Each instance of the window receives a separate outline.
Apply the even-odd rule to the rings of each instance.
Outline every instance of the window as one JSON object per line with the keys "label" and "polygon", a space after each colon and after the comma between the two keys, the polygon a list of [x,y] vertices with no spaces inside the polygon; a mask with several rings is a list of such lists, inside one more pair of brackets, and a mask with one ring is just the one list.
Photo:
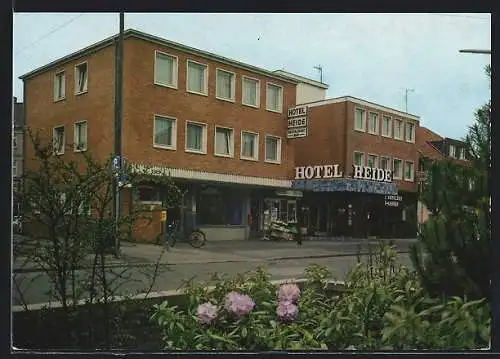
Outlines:
{"label": "window", "polygon": [[17,148],[17,134],[13,134],[12,137],[13,145],[13,149],[16,150]]}
{"label": "window", "polygon": [[188,60],[187,65],[187,91],[199,94],[206,95],[208,94],[208,66],[206,65],[195,62]]}
{"label": "window", "polygon": [[243,210],[246,202],[244,197],[240,191],[226,187],[213,187],[206,187],[199,191],[196,196],[196,223],[201,226],[206,225],[243,225]]}
{"label": "window", "polygon": [[354,165],[360,166],[364,166],[365,164],[364,153],[360,152],[354,152]]}
{"label": "window", "polygon": [[380,160],[380,168],[384,169],[385,170],[392,170],[392,162],[390,157],[381,157]]}
{"label": "window", "polygon": [[367,166],[370,167],[374,168],[378,168],[378,156],[372,155],[368,155],[367,160]]}
{"label": "window", "polygon": [[234,101],[235,97],[235,73],[219,69],[216,69],[216,98],[232,101]]}
{"label": "window", "polygon": [[459,157],[461,160],[465,160],[466,159],[465,156],[465,149],[463,148],[462,147],[459,151]]}
{"label": "window", "polygon": [[176,121],[175,119],[157,115],[155,115],[154,118],[153,133],[154,137],[153,142],[154,147],[169,149],[176,149]]}
{"label": "window", "polygon": [[215,132],[215,155],[229,157],[233,157],[234,153],[234,141],[233,130],[229,128],[216,127]]}
{"label": "window", "polygon": [[266,228],[270,225],[271,221],[279,220],[288,223],[293,223],[297,222],[297,203],[295,200],[277,199],[264,199],[264,228]]}
{"label": "window", "polygon": [[281,113],[282,111],[282,103],[283,101],[282,96],[282,92],[283,90],[281,86],[271,84],[267,84],[267,110]]}
{"label": "window", "polygon": [[393,164],[393,178],[396,179],[402,179],[402,172],[403,168],[402,167],[402,160],[398,159],[394,159]]}
{"label": "window", "polygon": [[455,154],[456,150],[455,146],[450,144],[449,147],[449,156],[453,158],[455,158],[456,152]]}
{"label": "window", "polygon": [[87,121],[81,121],[74,124],[74,149],[76,152],[81,151],[85,151],[87,148]]}
{"label": "window", "polygon": [[155,51],[154,84],[160,85],[168,87],[177,88],[178,84],[178,57],[173,56],[159,51]]}
{"label": "window", "polygon": [[259,107],[260,97],[260,81],[258,80],[246,77],[242,77],[242,104],[254,107]]}
{"label": "window", "polygon": [[75,94],[81,94],[87,92],[88,78],[88,64],[89,63],[85,62],[75,66]]}
{"label": "window", "polygon": [[65,133],[64,126],[58,126],[53,129],[53,140],[54,152],[57,154],[63,154],[65,149]]}
{"label": "window", "polygon": [[356,110],[355,108],[355,120],[354,129],[358,131],[365,131],[366,119],[366,111],[362,109],[357,108]]}
{"label": "window", "polygon": [[154,186],[143,185],[139,185],[137,189],[137,192],[134,192],[134,201],[142,202],[146,204],[161,204],[161,197],[159,188],[158,188]]}
{"label": "window", "polygon": [[392,122],[391,117],[387,116],[383,116],[382,127],[382,136],[388,137],[392,137]]}
{"label": "window", "polygon": [[370,113],[370,118],[368,131],[372,134],[377,134],[379,133],[378,122],[378,114],[374,113]]}
{"label": "window", "polygon": [[402,140],[402,121],[400,120],[394,120],[393,123],[394,128],[393,130],[394,138],[400,140]]}
{"label": "window", "polygon": [[411,143],[415,142],[415,125],[411,123],[407,122],[406,125],[406,141]]}
{"label": "window", "polygon": [[66,79],[64,70],[59,72],[54,75],[54,101],[56,101],[61,100],[65,98],[65,81]]}
{"label": "window", "polygon": [[208,125],[194,122],[186,122],[186,152],[193,152],[202,153],[206,154],[207,148],[207,126]]}
{"label": "window", "polygon": [[281,161],[281,138],[269,135],[266,135],[265,150],[265,161],[267,162],[276,163],[280,163]]}
{"label": "window", "polygon": [[245,159],[249,159],[258,160],[258,154],[259,138],[258,134],[249,132],[241,132],[241,158]]}
{"label": "window", "polygon": [[17,177],[18,175],[18,170],[17,161],[14,160],[12,164],[12,175],[13,177]]}
{"label": "window", "polygon": [[414,163],[409,161],[406,161],[405,164],[405,174],[404,178],[406,181],[410,181],[413,182],[414,180]]}

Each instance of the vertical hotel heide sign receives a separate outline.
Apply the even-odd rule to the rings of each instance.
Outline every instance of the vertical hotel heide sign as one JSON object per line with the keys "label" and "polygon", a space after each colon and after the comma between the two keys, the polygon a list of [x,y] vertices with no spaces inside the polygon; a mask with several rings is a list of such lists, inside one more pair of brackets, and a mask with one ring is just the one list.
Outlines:
{"label": "vertical hotel heide sign", "polygon": [[287,132],[287,138],[292,139],[290,138],[295,138],[306,137],[308,133],[308,121],[307,114],[308,110],[307,106],[299,106],[292,108],[288,109],[288,114],[287,119],[288,123]]}

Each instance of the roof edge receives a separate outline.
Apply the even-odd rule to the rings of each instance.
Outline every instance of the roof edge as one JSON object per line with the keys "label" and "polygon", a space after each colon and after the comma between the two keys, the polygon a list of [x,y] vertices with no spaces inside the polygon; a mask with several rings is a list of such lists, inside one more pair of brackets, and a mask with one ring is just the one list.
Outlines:
{"label": "roof edge", "polygon": [[289,72],[285,70],[276,70],[272,72],[274,73],[278,73],[282,76],[289,77],[296,80],[300,82],[302,82],[324,89],[328,89],[329,85],[306,77]]}

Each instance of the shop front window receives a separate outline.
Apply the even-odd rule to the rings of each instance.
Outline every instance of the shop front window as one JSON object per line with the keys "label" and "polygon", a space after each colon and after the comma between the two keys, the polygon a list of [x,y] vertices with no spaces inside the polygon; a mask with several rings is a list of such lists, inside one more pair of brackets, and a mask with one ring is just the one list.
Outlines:
{"label": "shop front window", "polygon": [[236,190],[225,188],[208,187],[201,190],[197,195],[196,201],[197,213],[197,224],[202,225],[243,225],[243,219],[244,197]]}
{"label": "shop front window", "polygon": [[295,200],[277,199],[266,199],[264,202],[264,211],[265,225],[267,225],[272,221],[280,220],[286,223],[296,222],[297,218],[297,205]]}

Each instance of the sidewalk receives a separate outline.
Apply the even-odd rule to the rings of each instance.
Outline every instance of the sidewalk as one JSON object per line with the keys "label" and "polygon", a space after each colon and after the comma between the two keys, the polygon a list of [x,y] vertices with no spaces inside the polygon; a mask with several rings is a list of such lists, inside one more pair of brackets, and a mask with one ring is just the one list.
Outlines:
{"label": "sidewalk", "polygon": [[[375,250],[379,241],[353,240],[339,241],[332,240],[326,241],[304,241],[302,246],[297,246],[296,242],[245,241],[225,241],[209,242],[203,247],[199,249],[193,248],[185,243],[177,243],[175,247],[167,251],[162,246],[150,244],[123,242],[121,246],[121,255],[118,259],[111,255],[106,257],[106,267],[116,267],[154,265],[158,262],[163,265],[198,264],[244,262],[263,262],[307,258],[320,258],[342,256],[355,256],[359,250],[365,255],[369,253],[368,246]],[[29,272],[38,271],[34,263],[23,263],[22,256],[14,262],[14,272]],[[407,252],[409,244],[416,240],[402,240],[394,239],[394,243],[400,252]],[[92,267],[93,255],[89,255],[87,267]]]}

